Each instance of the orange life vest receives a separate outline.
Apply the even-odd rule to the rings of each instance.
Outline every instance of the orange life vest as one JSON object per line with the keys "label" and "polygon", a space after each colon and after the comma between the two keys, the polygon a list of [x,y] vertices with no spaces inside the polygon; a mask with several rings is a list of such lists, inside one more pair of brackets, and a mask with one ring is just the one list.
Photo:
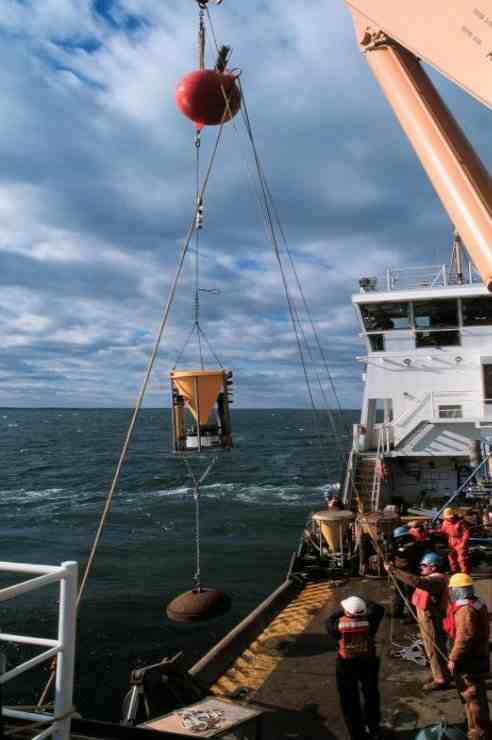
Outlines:
{"label": "orange life vest", "polygon": [[[438,597],[433,596],[430,592],[420,588],[416,588],[412,596],[411,602],[413,606],[422,610],[427,610],[440,607],[442,611],[445,611],[447,606],[447,589],[443,588],[442,596]],[[429,578],[437,578],[445,582],[447,577],[440,573],[433,573],[426,577]]]}
{"label": "orange life vest", "polygon": [[449,603],[446,615],[443,621],[443,626],[445,631],[452,640],[454,641],[456,637],[456,626],[454,616],[459,609],[465,606],[469,606],[475,609],[476,611],[480,611],[483,603],[477,598],[472,599],[463,599],[453,603]]}
{"label": "orange life vest", "polygon": [[365,616],[361,617],[356,617],[344,615],[338,620],[338,629],[342,636],[339,642],[338,649],[339,656],[343,658],[348,658],[367,657],[372,654],[372,643],[369,632],[369,622]]}

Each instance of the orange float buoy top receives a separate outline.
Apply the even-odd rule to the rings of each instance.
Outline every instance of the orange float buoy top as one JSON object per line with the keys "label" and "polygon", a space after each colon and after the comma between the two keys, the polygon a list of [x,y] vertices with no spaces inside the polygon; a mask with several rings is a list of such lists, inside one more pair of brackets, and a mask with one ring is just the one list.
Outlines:
{"label": "orange float buoy top", "polygon": [[180,111],[195,123],[196,127],[200,129],[205,125],[218,125],[229,120],[239,111],[241,102],[241,95],[234,75],[226,71],[221,72],[215,69],[200,69],[187,74],[179,82],[176,93],[176,104]]}

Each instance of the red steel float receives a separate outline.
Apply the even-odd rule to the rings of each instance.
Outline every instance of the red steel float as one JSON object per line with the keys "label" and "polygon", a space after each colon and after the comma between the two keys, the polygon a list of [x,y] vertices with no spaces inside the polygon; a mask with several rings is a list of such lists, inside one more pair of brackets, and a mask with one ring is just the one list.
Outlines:
{"label": "red steel float", "polygon": [[176,93],[176,104],[180,111],[195,123],[196,128],[200,130],[204,125],[218,125],[231,119],[239,111],[241,103],[241,94],[234,75],[229,72],[223,72],[213,69],[200,69],[187,74],[179,82]]}

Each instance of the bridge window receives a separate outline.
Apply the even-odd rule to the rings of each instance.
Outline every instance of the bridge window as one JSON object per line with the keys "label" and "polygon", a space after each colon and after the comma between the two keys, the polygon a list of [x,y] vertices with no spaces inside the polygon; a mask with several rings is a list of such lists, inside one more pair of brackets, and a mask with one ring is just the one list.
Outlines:
{"label": "bridge window", "polygon": [[371,351],[376,352],[380,352],[385,351],[384,334],[370,334],[368,335]]}
{"label": "bridge window", "polygon": [[451,331],[438,331],[416,332],[416,348],[453,346],[457,346],[461,344],[460,335],[460,331]]}
{"label": "bridge window", "polygon": [[443,299],[435,301],[416,301],[414,305],[415,328],[423,330],[430,329],[439,329],[454,328],[458,326],[458,307],[457,300],[453,299]]}
{"label": "bridge window", "polygon": [[439,418],[463,418],[462,405],[449,405],[438,405],[438,414]]}
{"label": "bridge window", "polygon": [[361,304],[360,307],[365,329],[369,332],[376,331],[386,331],[398,329],[411,329],[410,321],[409,304],[407,303],[386,302],[377,304]]}
{"label": "bridge window", "polygon": [[492,325],[492,298],[488,296],[478,296],[480,297],[466,298],[462,298],[462,304],[463,324],[467,326]]}

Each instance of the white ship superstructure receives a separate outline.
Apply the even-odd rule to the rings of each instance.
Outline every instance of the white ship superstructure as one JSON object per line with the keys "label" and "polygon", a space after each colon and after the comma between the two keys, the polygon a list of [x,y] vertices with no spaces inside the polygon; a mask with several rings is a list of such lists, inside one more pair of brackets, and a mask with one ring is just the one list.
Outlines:
{"label": "white ship superstructure", "polygon": [[[492,297],[470,264],[464,272],[444,266],[390,271],[382,278],[361,278],[360,291],[352,300],[359,319],[367,354],[356,359],[363,364],[365,385],[360,425],[355,425],[353,445],[344,491],[345,502],[350,502],[356,495],[362,500],[365,509],[379,509],[386,504],[400,501],[427,506],[451,495],[466,479],[487,453],[492,431]],[[474,482],[487,488],[489,471],[484,464]]]}

